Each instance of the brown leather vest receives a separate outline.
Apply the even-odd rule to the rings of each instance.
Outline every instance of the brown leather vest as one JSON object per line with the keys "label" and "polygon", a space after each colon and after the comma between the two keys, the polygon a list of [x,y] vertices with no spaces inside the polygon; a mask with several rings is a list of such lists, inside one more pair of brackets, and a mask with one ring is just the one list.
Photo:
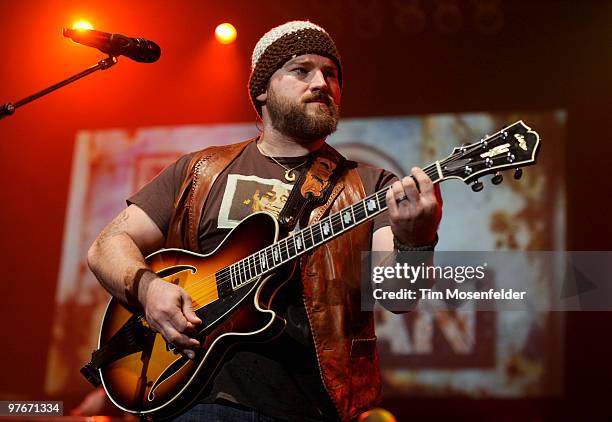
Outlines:
{"label": "brown leather vest", "polygon": [[[371,250],[371,222],[366,222],[337,238],[321,246],[301,260],[301,273],[303,285],[303,297],[312,333],[322,380],[343,421],[352,420],[379,400],[381,382],[374,329],[373,313],[361,311],[360,302],[361,252]],[[207,148],[194,154],[188,166],[187,175],[179,191],[170,224],[165,247],[185,248],[199,252],[198,235],[199,224],[205,202],[216,178],[240,153],[252,139],[241,143],[224,146]],[[317,222],[328,210],[337,211],[365,197],[363,185],[357,169],[347,170],[337,183],[326,203],[311,212],[309,223]]]}

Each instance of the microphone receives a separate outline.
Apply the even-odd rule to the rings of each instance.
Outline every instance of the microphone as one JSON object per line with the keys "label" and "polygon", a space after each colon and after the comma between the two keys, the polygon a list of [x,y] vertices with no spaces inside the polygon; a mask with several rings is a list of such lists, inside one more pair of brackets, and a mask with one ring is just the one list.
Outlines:
{"label": "microphone", "polygon": [[104,53],[114,56],[122,55],[138,62],[151,63],[157,61],[161,54],[161,49],[156,43],[142,38],[132,38],[119,34],[112,34],[90,29],[73,29],[63,28],[63,35],[71,39],[77,43],[98,49]]}

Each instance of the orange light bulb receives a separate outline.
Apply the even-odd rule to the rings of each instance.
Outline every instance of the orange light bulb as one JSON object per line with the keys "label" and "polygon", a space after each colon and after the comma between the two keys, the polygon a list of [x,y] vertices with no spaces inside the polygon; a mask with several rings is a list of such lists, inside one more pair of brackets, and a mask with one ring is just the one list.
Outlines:
{"label": "orange light bulb", "polygon": [[215,30],[215,39],[222,44],[229,44],[235,41],[237,34],[236,28],[232,24],[228,23],[224,23],[217,26]]}

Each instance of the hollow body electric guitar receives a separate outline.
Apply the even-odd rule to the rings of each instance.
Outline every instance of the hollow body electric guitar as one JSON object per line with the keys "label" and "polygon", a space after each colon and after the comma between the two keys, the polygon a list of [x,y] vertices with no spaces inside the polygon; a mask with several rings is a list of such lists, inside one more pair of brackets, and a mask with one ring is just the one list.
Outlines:
{"label": "hollow body electric guitar", "polygon": [[[164,249],[147,257],[146,262],[158,276],[185,289],[192,296],[194,309],[203,322],[196,337],[202,345],[193,361],[181,355],[158,334],[150,329],[143,315],[131,313],[114,298],[109,302],[101,326],[98,348],[92,355],[92,360],[80,371],[94,384],[103,384],[110,399],[122,410],[145,417],[169,418],[183,411],[207,385],[228,349],[237,343],[251,341],[260,342],[276,338],[285,327],[285,321],[274,312],[273,299],[287,279],[279,276],[279,269],[295,264],[296,258],[387,210],[385,199],[387,189],[383,189],[344,209],[330,215],[288,237],[279,240],[279,226],[274,216],[263,212],[252,214],[231,231],[214,252],[204,255],[178,249]],[[534,164],[540,143],[538,134],[520,121],[476,142],[457,148],[447,157],[423,168],[434,183],[455,177],[471,184],[475,192],[483,189],[478,177],[494,173],[493,184],[501,182],[500,170],[515,169],[515,178],[519,178],[524,166]]]}

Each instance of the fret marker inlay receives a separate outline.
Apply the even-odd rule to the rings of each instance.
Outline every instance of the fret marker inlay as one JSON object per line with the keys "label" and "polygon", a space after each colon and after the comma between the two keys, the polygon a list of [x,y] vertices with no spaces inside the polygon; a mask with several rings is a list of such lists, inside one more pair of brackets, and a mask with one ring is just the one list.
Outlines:
{"label": "fret marker inlay", "polygon": [[344,217],[344,221],[347,225],[348,224],[351,222],[352,218],[350,211],[351,210],[344,212],[343,217]]}
{"label": "fret marker inlay", "polygon": [[323,232],[325,236],[329,235],[330,231],[329,223],[326,221],[325,221],[322,226]]}

